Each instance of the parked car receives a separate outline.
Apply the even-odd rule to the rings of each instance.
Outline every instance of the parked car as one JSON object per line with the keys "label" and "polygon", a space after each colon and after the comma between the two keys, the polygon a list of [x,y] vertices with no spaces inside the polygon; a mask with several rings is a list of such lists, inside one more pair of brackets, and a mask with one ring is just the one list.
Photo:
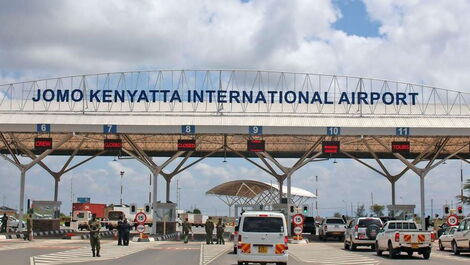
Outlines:
{"label": "parked car", "polygon": [[423,255],[424,259],[429,259],[431,252],[433,237],[434,233],[418,230],[418,226],[415,222],[403,220],[404,221],[390,221],[386,223],[383,229],[382,228],[376,238],[376,252],[378,256],[381,256],[383,251],[388,251],[390,258],[394,258],[402,252],[406,252],[408,256],[412,256],[414,252],[418,252],[419,254]]}
{"label": "parked car", "polygon": [[320,225],[319,230],[319,238],[322,240],[327,240],[328,237],[335,237],[341,240],[344,238],[344,234],[346,229],[346,225],[344,219],[340,218],[333,217],[331,218],[325,218]]}
{"label": "parked car", "polygon": [[345,232],[344,247],[347,251],[349,249],[353,251],[356,250],[357,246],[367,246],[373,249],[375,248],[375,241],[376,237],[383,225],[383,224],[380,218],[370,217],[360,217],[358,218],[354,218],[349,224]]}
{"label": "parked car", "polygon": [[446,247],[447,248],[452,248],[452,242],[454,238],[454,234],[458,227],[456,226],[451,226],[446,229],[439,238],[439,243],[438,241],[439,246],[439,250],[444,251]]}
{"label": "parked car", "polygon": [[288,242],[287,227],[285,217],[282,213],[274,212],[247,212],[243,213],[239,227],[237,259],[238,265],[253,263],[274,263],[286,265],[288,260]]}
{"label": "parked car", "polygon": [[314,217],[305,217],[303,227],[303,233],[309,233],[313,235],[315,235],[316,231],[316,223]]}
{"label": "parked car", "polygon": [[[20,228],[20,224],[22,228],[25,228],[25,223],[22,221],[13,216],[8,216],[7,227],[10,231],[14,230],[18,230]],[[2,223],[0,219],[0,221],[0,226]]]}
{"label": "parked car", "polygon": [[460,222],[457,229],[454,233],[454,238],[452,242],[452,249],[455,255],[460,255],[460,252],[469,252],[470,250],[470,218],[468,217],[467,217]]}

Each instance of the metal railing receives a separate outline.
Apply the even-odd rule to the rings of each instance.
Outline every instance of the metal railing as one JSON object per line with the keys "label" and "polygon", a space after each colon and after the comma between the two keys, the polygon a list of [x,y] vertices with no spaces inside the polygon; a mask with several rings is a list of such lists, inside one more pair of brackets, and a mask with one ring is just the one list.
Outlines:
{"label": "metal railing", "polygon": [[[303,73],[247,70],[158,70],[91,74],[62,77],[0,85],[0,112],[69,113],[161,113],[188,114],[192,113],[223,114],[249,114],[330,115],[367,116],[470,116],[470,93],[404,82],[351,76]],[[407,96],[406,100],[398,100],[398,95]],[[373,95],[381,98],[373,102]],[[368,98],[359,99],[359,93]],[[265,98],[258,100],[260,92]],[[346,101],[344,94],[349,97]]]}

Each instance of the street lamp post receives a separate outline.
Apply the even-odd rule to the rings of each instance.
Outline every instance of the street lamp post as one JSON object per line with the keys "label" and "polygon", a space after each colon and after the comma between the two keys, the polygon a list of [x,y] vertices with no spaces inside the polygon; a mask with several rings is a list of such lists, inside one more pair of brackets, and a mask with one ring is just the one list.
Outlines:
{"label": "street lamp post", "polygon": [[120,171],[121,180],[120,195],[120,205],[124,204],[123,203],[122,195],[123,193],[123,176],[125,172],[124,171]]}

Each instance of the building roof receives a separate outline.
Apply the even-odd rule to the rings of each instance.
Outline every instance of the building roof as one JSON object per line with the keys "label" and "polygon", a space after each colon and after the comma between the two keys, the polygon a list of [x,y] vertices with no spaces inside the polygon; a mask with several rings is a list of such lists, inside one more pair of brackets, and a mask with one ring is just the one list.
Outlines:
{"label": "building roof", "polygon": [[[205,193],[207,194],[216,195],[235,196],[242,197],[253,198],[267,190],[272,189],[278,191],[280,185],[263,182],[251,180],[236,180],[234,181],[226,182],[216,186]],[[295,187],[291,187],[291,195],[308,198],[316,198],[316,195],[310,192],[300,188]],[[283,194],[286,194],[287,190],[287,186],[283,185]]]}

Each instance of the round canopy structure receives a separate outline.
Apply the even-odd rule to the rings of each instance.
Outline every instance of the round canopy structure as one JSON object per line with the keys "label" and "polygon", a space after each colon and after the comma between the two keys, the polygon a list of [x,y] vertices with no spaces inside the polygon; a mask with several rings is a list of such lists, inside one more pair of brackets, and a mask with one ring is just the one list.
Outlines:
{"label": "round canopy structure", "polygon": [[[279,185],[252,180],[235,180],[217,185],[205,193],[208,195],[215,195],[230,207],[234,205],[247,206],[252,206],[261,205],[270,207],[274,204],[278,203],[279,191]],[[295,187],[291,187],[291,199],[294,204],[298,206],[310,199],[315,199],[316,195],[306,190]],[[284,187],[282,191],[287,191],[287,187]]]}

